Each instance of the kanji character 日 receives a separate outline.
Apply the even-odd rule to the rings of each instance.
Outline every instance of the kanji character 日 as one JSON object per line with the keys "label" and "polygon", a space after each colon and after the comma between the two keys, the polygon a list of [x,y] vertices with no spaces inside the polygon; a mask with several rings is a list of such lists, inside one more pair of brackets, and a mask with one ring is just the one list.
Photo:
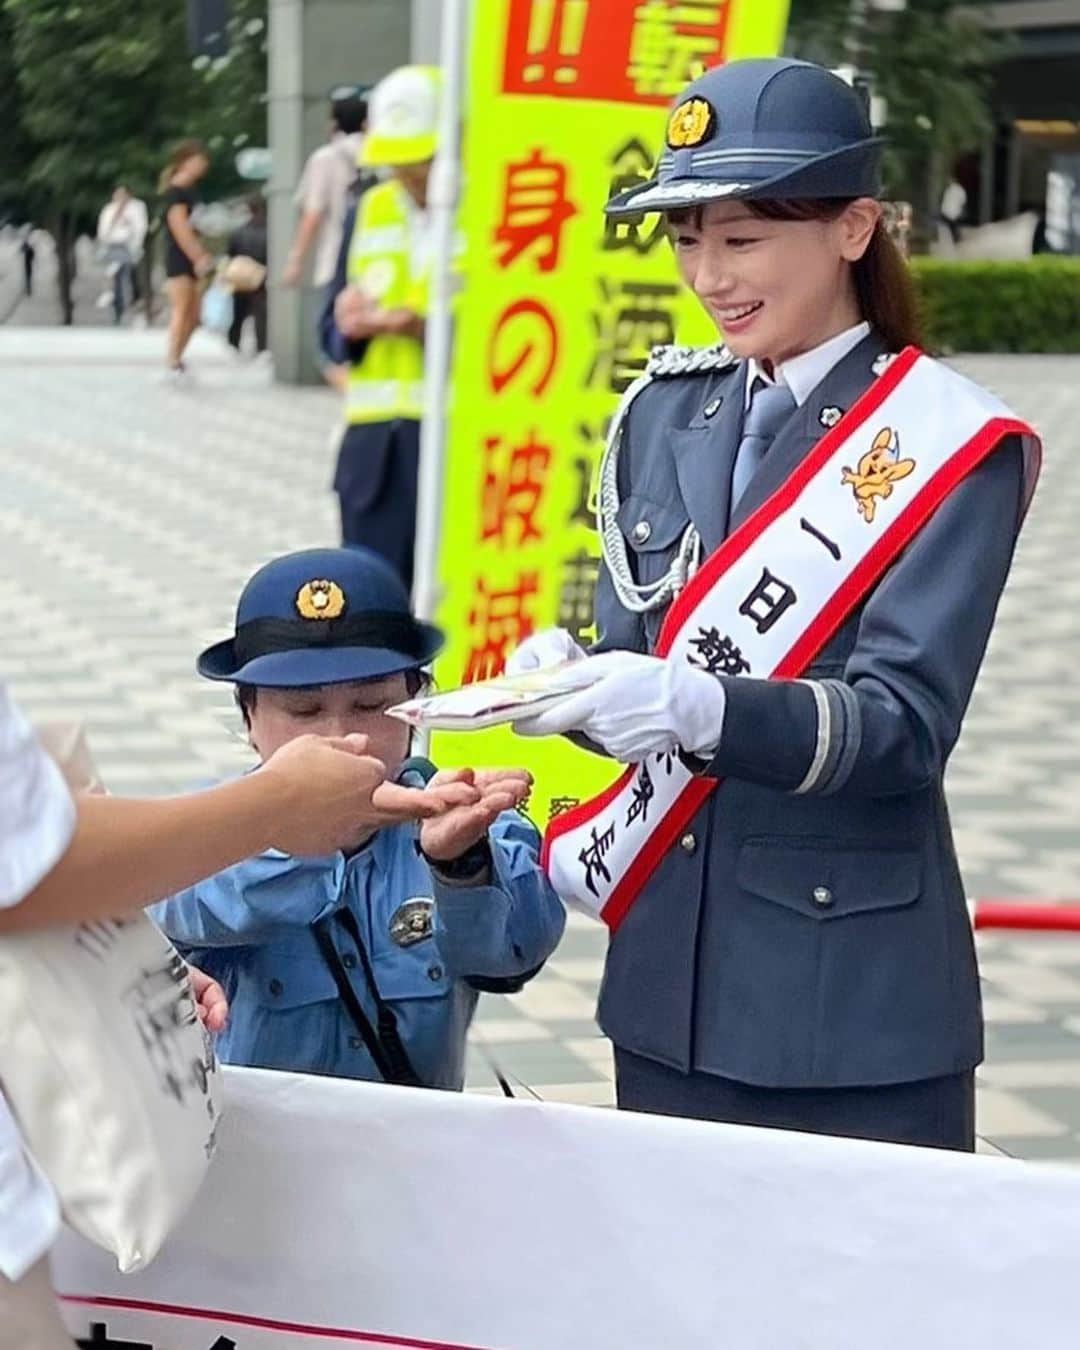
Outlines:
{"label": "kanji character \u65e5", "polygon": [[764,568],[759,581],[739,607],[739,614],[750,619],[754,624],[759,634],[766,634],[796,602],[797,594],[792,586],[773,574],[768,568]]}

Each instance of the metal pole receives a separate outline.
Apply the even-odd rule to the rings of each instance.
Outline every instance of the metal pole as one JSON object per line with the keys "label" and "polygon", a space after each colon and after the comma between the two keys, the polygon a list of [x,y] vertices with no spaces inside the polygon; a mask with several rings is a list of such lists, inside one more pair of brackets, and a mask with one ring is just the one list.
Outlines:
{"label": "metal pole", "polygon": [[429,620],[434,614],[440,598],[438,579],[439,532],[446,433],[446,398],[452,337],[451,304],[454,288],[456,217],[460,178],[459,139],[461,92],[464,75],[464,41],[468,0],[446,0],[442,17],[441,67],[442,71],[442,99],[438,147],[429,182],[428,201],[432,217],[433,243],[432,285],[425,329],[425,365],[414,561],[413,605],[418,616]]}

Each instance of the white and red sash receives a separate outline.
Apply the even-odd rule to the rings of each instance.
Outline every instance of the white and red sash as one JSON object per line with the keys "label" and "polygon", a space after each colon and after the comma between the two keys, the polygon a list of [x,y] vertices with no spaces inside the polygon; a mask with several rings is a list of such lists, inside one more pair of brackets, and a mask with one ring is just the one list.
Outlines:
{"label": "white and red sash", "polygon": [[[778,490],[710,556],[669,607],[654,652],[724,674],[789,680],[801,675],[857,604],[863,599],[949,493],[1006,435],[1020,435],[1025,443],[1025,509],[1033,491],[1040,460],[1039,442],[1030,428],[990,394],[912,346],[897,356],[840,420],[819,441]],[[677,755],[660,754],[626,770],[605,792],[551,821],[544,840],[543,862],[557,892],[615,929],[666,852],[717,785],[716,780],[691,774]]]}

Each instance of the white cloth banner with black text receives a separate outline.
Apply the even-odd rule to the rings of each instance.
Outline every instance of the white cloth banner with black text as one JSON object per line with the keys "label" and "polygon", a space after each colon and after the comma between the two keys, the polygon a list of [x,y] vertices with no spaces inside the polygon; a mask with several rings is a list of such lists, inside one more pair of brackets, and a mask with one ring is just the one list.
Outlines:
{"label": "white cloth banner with black text", "polygon": [[1080,1169],[553,1105],[233,1069],[225,1071],[228,1103],[209,1180],[195,1208],[148,1270],[124,1278],[99,1250],[67,1234],[54,1255],[54,1276],[70,1330],[95,1350],[333,1350],[349,1344],[434,1350],[657,1350],[868,1350],[1025,1350],[1074,1344],[1080,1324],[1080,1296],[1074,1270],[1080,1239]]}

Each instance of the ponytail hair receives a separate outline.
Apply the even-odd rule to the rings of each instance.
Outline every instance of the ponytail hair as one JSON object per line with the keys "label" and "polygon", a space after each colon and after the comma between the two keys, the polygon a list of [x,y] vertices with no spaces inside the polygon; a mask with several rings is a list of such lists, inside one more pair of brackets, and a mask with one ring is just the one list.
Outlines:
{"label": "ponytail hair", "polygon": [[[883,221],[879,219],[864,254],[852,267],[857,301],[862,318],[871,324],[892,351],[899,351],[908,345],[923,346],[923,336],[916,293],[908,266],[887,232]],[[752,213],[765,219],[806,221],[836,219],[854,199],[811,199],[783,201],[748,201],[744,204]]]}
{"label": "ponytail hair", "polygon": [[205,157],[206,153],[203,143],[197,139],[189,138],[178,143],[173,149],[159,177],[158,186],[159,193],[164,192],[169,186],[173,176],[181,165],[190,158],[201,155]]}

